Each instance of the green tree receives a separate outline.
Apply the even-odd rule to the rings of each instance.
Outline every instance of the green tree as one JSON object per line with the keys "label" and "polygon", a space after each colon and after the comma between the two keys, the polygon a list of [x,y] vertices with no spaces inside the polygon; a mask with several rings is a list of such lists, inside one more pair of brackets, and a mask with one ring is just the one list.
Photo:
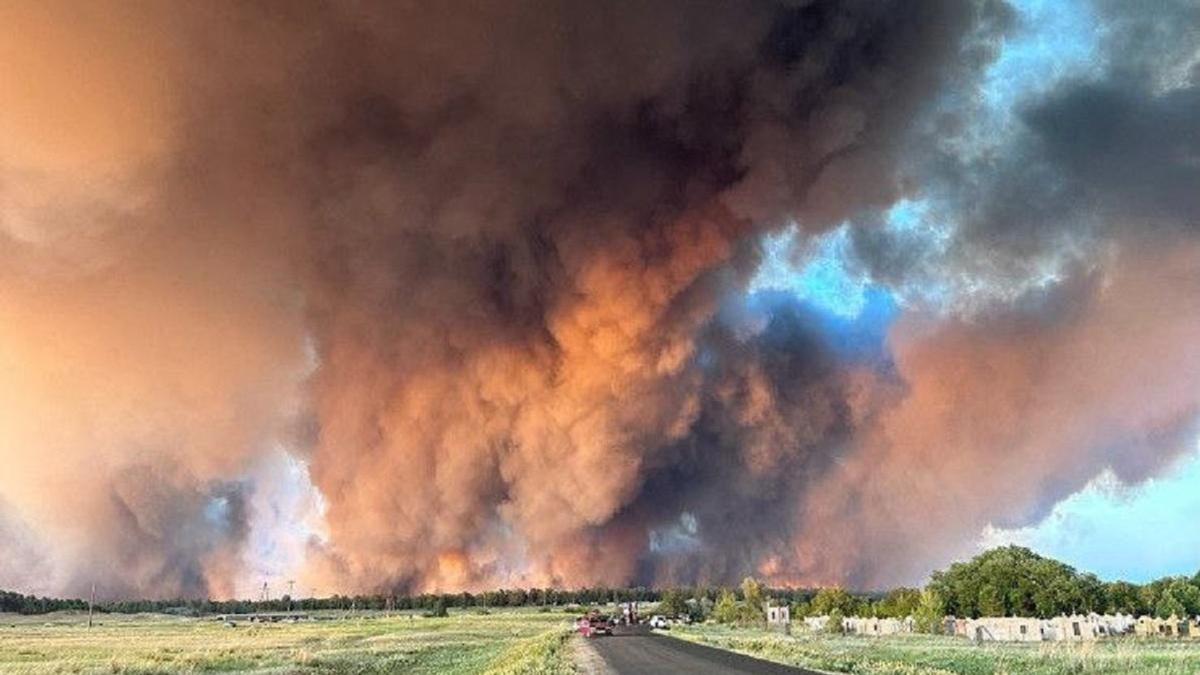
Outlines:
{"label": "green tree", "polygon": [[1079,588],[1079,595],[1082,601],[1081,611],[1103,613],[1106,608],[1106,585],[1091,573],[1078,575],[1077,579]]}
{"label": "green tree", "polygon": [[659,613],[670,616],[678,616],[687,614],[688,610],[686,598],[682,590],[678,589],[667,589],[662,595],[658,607]]}
{"label": "green tree", "polygon": [[1155,608],[1155,615],[1160,618],[1182,617],[1186,615],[1186,609],[1183,603],[1180,599],[1176,598],[1171,589],[1168,589],[1161,594]]}
{"label": "green tree", "polygon": [[858,601],[843,589],[838,587],[821,588],[811,602],[811,614],[819,616],[831,614],[835,609],[845,615],[851,615],[856,613]]}
{"label": "green tree", "polygon": [[943,621],[946,615],[945,604],[938,592],[932,589],[926,589],[921,593],[919,603],[914,613],[915,628],[918,632],[932,634],[940,634],[943,629]]}
{"label": "green tree", "polygon": [[1158,582],[1154,582],[1143,586],[1138,591],[1140,605],[1143,611],[1150,613],[1156,613],[1159,600],[1164,585]]}
{"label": "green tree", "polygon": [[914,615],[921,601],[921,590],[903,587],[892,590],[880,601],[875,606],[877,616],[881,618],[903,618]]}
{"label": "green tree", "polygon": [[1105,588],[1105,608],[1108,613],[1143,614],[1149,609],[1142,606],[1138,587],[1131,583],[1119,581],[1107,584]]}
{"label": "green tree", "polygon": [[1090,603],[1099,604],[1102,593],[1098,580],[1078,573],[1071,567],[1057,561],[1037,555],[1027,548],[1008,546],[987,551],[964,563],[954,563],[949,569],[933,573],[929,586],[938,592],[945,601],[947,613],[962,617],[977,617],[983,615],[1023,615],[1034,614],[1046,618],[1062,613],[1084,610]]}
{"label": "green tree", "polygon": [[810,603],[804,600],[800,600],[791,604],[791,615],[795,618],[802,618],[813,615],[812,609]]}
{"label": "green tree", "polygon": [[830,612],[826,621],[825,632],[833,634],[840,634],[844,632],[844,615],[840,610],[835,608]]}
{"label": "green tree", "polygon": [[726,624],[736,622],[739,616],[739,612],[736,599],[732,592],[727,589],[723,589],[720,594],[712,612],[712,617],[719,623]]}
{"label": "green tree", "polygon": [[740,611],[742,622],[753,623],[765,620],[765,593],[761,584],[751,577],[746,577],[741,585],[743,601]]}
{"label": "green tree", "polygon": [[1181,617],[1186,616],[1193,616],[1200,613],[1200,589],[1190,583],[1186,578],[1181,577],[1169,581],[1163,595],[1168,595],[1183,608],[1177,615]]}
{"label": "green tree", "polygon": [[1006,616],[1006,607],[1002,593],[995,585],[987,584],[980,589],[978,601],[977,600],[978,611],[981,616],[994,617]]}

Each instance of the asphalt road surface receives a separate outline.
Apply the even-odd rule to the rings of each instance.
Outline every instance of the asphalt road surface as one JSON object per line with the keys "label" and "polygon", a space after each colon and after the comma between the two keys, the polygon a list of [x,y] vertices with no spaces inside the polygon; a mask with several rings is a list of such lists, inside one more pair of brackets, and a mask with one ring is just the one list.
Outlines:
{"label": "asphalt road surface", "polygon": [[640,630],[619,627],[616,635],[588,638],[588,643],[603,660],[607,671],[622,675],[692,674],[705,675],[737,674],[772,675],[819,675],[812,671],[787,666]]}

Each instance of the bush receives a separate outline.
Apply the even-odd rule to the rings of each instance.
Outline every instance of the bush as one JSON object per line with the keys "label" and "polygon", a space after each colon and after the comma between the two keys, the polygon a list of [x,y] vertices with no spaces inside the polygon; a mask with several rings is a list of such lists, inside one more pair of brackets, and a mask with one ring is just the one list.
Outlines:
{"label": "bush", "polygon": [[940,634],[943,630],[943,622],[945,614],[945,605],[939,594],[931,589],[927,589],[921,593],[920,601],[914,615],[915,627],[917,632],[932,634]]}
{"label": "bush", "polygon": [[842,634],[844,631],[844,627],[843,623],[845,616],[839,609],[835,609],[829,613],[825,628],[825,632],[832,634]]}
{"label": "bush", "polygon": [[735,599],[733,593],[726,589],[722,591],[714,608],[712,614],[713,619],[720,623],[724,624],[733,623],[737,621],[739,617],[739,610]]}
{"label": "bush", "polygon": [[662,593],[662,596],[658,606],[658,613],[668,616],[677,616],[684,615],[688,609],[685,595],[680,589],[668,589]]}
{"label": "bush", "polygon": [[[705,621],[707,617],[707,609],[711,608],[711,603],[704,599],[700,600],[693,600],[688,602],[686,614],[689,620],[695,623],[701,623]],[[710,606],[709,608],[706,608],[706,603]]]}
{"label": "bush", "polygon": [[740,610],[740,618],[742,623],[749,624],[758,624],[765,621],[765,592],[761,583],[750,577],[743,579],[742,586],[743,601]]}
{"label": "bush", "polygon": [[862,615],[858,608],[862,603],[845,590],[839,587],[827,587],[819,590],[810,603],[810,614],[818,616],[831,614],[835,609],[844,615]]}

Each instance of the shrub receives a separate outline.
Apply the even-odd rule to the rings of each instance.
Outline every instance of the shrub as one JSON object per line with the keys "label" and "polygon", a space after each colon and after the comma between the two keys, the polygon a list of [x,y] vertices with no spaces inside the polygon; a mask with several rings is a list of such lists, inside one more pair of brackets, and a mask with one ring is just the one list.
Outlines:
{"label": "shrub", "polygon": [[738,620],[739,614],[737,603],[732,592],[726,589],[722,591],[714,608],[711,616],[719,623],[725,624],[732,623]]}
{"label": "shrub", "polygon": [[836,608],[829,613],[825,628],[825,632],[832,634],[840,634],[844,632],[844,627],[843,623],[845,616],[840,610]]}
{"label": "shrub", "polygon": [[943,621],[945,613],[945,606],[940,594],[931,589],[927,589],[921,593],[920,601],[914,615],[915,627],[918,633],[940,634],[943,630]]}

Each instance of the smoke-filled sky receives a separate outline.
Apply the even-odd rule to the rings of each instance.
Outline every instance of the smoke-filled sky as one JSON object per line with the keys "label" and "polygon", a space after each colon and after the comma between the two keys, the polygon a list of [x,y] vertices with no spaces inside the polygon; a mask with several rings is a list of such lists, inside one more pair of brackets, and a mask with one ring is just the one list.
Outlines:
{"label": "smoke-filled sky", "polygon": [[866,589],[921,581],[932,570],[994,541],[1028,541],[1084,567],[1131,578],[1200,568],[1194,531],[1161,532],[1178,556],[1114,556],[1097,541],[1194,490],[1200,400],[1200,3],[1160,0],[1152,10],[1120,0],[573,0],[190,3],[50,0],[0,4],[0,462],[0,588],[77,596],[94,581],[106,596],[239,596],[295,578],[300,593],[445,591],[506,586],[729,583],[753,573],[773,584],[839,584]]}

